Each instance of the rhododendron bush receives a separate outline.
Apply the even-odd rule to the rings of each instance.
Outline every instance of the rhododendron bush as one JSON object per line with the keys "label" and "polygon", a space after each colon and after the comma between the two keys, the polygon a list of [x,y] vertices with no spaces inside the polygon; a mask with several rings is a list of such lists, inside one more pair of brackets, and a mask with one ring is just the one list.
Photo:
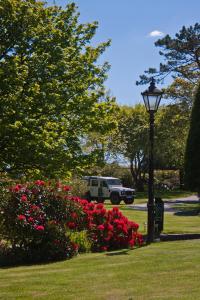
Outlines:
{"label": "rhododendron bush", "polygon": [[70,238],[70,233],[83,231],[86,232],[92,251],[102,251],[139,246],[143,243],[142,236],[137,232],[138,228],[138,224],[130,221],[115,207],[111,210],[106,210],[103,204],[90,203],[86,200],[71,195],[70,191],[70,187],[59,183],[45,182],[38,179],[35,183],[18,184],[10,188],[8,192],[8,201],[2,201],[1,208],[1,234],[4,240],[9,241],[12,249],[25,254],[27,261],[54,260],[71,257],[78,252],[79,244],[73,242]]}

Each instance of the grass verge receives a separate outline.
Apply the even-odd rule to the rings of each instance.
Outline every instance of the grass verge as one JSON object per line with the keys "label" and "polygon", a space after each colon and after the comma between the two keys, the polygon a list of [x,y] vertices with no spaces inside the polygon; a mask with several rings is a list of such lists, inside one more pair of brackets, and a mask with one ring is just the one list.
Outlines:
{"label": "grass verge", "polygon": [[148,247],[144,247],[129,251],[124,250],[116,252],[80,255],[72,260],[51,264],[19,267],[0,270],[0,299],[6,300],[11,299],[54,299],[109,300],[158,299],[160,300],[165,299],[172,300],[176,299],[189,300],[199,299],[200,291],[200,287],[199,283],[200,273],[199,263],[200,259],[200,240],[165,242],[152,244]]}
{"label": "grass verge", "polygon": [[[185,210],[184,210],[182,214],[176,214],[169,212],[165,212],[164,215],[164,229],[163,233],[200,233],[200,215],[196,214],[194,216],[191,212],[191,214],[187,214]],[[124,204],[120,204],[118,207],[123,213],[126,216],[131,220],[135,221],[136,222],[140,225],[139,231],[144,234],[146,233],[147,213],[146,211],[139,211],[131,209],[130,207]],[[111,209],[113,206],[109,204],[105,204],[107,209]],[[200,205],[196,204],[195,208],[200,207],[198,206]]]}

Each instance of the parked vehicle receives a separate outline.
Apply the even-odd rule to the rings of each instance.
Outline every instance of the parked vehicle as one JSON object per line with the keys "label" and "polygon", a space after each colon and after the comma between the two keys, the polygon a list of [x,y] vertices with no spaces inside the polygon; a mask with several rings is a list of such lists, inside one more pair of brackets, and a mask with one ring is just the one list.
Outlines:
{"label": "parked vehicle", "polygon": [[130,188],[123,187],[122,183],[121,183],[120,179],[112,177],[90,176],[86,176],[82,179],[87,180],[88,184],[88,191],[87,191],[85,196],[88,201],[96,200],[99,203],[103,203],[106,199],[110,199],[111,203],[115,205],[118,205],[123,200],[125,204],[132,204],[134,201],[135,194],[135,190]]}

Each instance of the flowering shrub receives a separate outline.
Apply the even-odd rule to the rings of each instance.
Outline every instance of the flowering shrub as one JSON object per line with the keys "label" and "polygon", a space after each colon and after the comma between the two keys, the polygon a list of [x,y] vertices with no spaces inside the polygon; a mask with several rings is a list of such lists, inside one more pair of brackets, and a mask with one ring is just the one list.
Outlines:
{"label": "flowering shrub", "polygon": [[71,195],[70,191],[70,187],[59,183],[46,182],[38,180],[33,183],[28,183],[23,185],[18,184],[10,188],[9,193],[8,201],[5,201],[0,205],[2,233],[4,239],[10,242],[12,248],[18,253],[23,253],[25,260],[32,261],[56,260],[71,257],[79,251],[88,251],[88,246],[93,251],[104,251],[139,246],[143,243],[142,236],[137,232],[139,225],[129,220],[115,207],[111,210],[106,210],[103,204],[90,203],[86,200]]}
{"label": "flowering shrub", "polygon": [[27,255],[28,252],[28,260],[49,260],[67,258],[73,256],[77,251],[77,249],[67,236],[66,233],[66,224],[70,225],[72,219],[76,216],[76,224],[81,223],[82,227],[84,223],[82,220],[84,216],[81,205],[74,201],[69,200],[68,198],[70,187],[58,183],[54,184],[50,182],[45,182],[41,180],[37,180],[36,182],[23,185],[17,184],[9,190],[10,198],[9,196],[8,201],[1,206],[2,229],[3,237],[10,241],[13,249],[19,249]]}
{"label": "flowering shrub", "polygon": [[[85,200],[74,198],[71,199],[78,202],[82,205],[83,209],[87,216],[87,227],[88,233],[92,243],[92,251],[102,251],[113,250],[123,248],[132,248],[135,246],[141,246],[143,243],[143,239],[141,234],[137,232],[139,225],[133,221],[129,221],[119,210],[118,207],[115,207],[111,210],[106,210],[103,204],[99,203],[99,204],[90,203]],[[78,227],[78,225],[75,224],[75,227]]]}

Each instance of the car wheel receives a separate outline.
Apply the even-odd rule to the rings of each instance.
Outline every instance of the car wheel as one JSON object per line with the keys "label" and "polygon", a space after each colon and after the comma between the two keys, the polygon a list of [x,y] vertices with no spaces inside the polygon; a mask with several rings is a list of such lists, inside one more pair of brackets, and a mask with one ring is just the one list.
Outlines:
{"label": "car wheel", "polygon": [[127,204],[133,204],[134,200],[134,198],[130,198],[132,199],[124,199],[124,203]]}
{"label": "car wheel", "polygon": [[112,204],[115,205],[119,205],[121,201],[121,200],[118,193],[112,193],[110,199]]}

